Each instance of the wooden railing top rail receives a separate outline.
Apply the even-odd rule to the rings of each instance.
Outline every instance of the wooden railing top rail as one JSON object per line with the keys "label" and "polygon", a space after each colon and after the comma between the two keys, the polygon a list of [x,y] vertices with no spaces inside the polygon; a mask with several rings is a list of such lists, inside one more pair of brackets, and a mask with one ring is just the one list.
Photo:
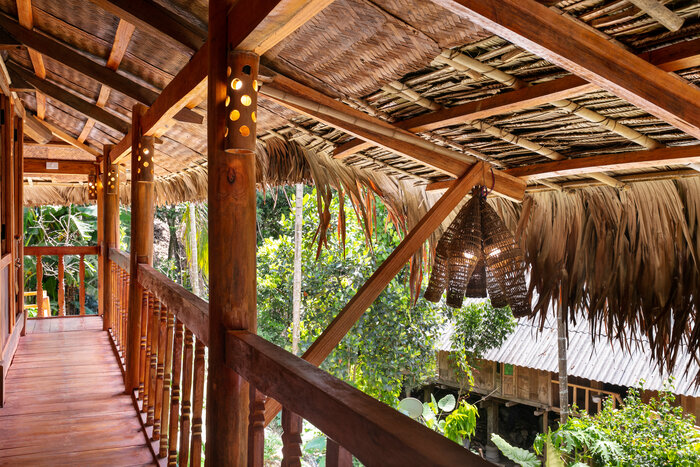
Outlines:
{"label": "wooden railing top rail", "polygon": [[129,254],[118,249],[113,248],[109,248],[108,257],[109,260],[115,263],[120,267],[126,271],[130,273],[130,259]]}
{"label": "wooden railing top rail", "polygon": [[67,255],[97,255],[100,251],[100,247],[96,245],[92,245],[88,246],[24,246],[24,255],[34,256],[39,255],[44,256]]}
{"label": "wooden railing top rail", "polygon": [[288,409],[306,419],[368,466],[379,465],[490,466],[494,465],[450,440],[301,359],[254,334],[246,331],[229,331],[226,343],[226,362],[233,370],[251,383],[261,392],[279,401]]}
{"label": "wooden railing top rail", "polygon": [[174,312],[177,319],[188,329],[205,345],[209,345],[209,306],[207,302],[186,289],[152,267],[146,264],[139,264],[137,279],[141,286],[155,294],[161,302],[166,305],[168,309]]}

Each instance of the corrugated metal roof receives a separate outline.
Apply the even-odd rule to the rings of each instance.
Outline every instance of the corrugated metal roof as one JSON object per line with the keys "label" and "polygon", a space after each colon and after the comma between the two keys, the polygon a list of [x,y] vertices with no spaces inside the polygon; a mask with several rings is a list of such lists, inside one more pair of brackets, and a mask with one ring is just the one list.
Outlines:
{"label": "corrugated metal roof", "polygon": [[[661,373],[657,364],[648,350],[647,339],[638,337],[631,339],[628,351],[616,340],[609,342],[605,335],[599,335],[593,340],[587,320],[579,319],[577,324],[569,323],[568,375],[628,387],[635,387],[643,379],[645,389],[660,390],[670,374],[666,372]],[[534,322],[526,318],[520,318],[515,330],[500,347],[489,351],[484,355],[483,359],[546,371],[558,372],[557,328],[554,320],[549,317],[542,331],[539,330],[539,321]],[[673,393],[682,395],[700,397],[700,388],[696,387],[693,378],[698,371],[698,363],[694,362],[686,374],[685,369],[691,355],[687,351],[680,354],[672,375],[675,379]],[[439,350],[450,351],[453,327],[447,326],[438,343]]]}

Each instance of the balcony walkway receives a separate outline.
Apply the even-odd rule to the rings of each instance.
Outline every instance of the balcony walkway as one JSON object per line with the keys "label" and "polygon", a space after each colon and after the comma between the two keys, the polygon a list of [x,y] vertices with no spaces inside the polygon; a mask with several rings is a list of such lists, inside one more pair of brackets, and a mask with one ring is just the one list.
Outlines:
{"label": "balcony walkway", "polygon": [[21,465],[43,466],[72,465],[90,466],[105,465],[114,466],[153,465],[153,457],[145,441],[138,417],[130,397],[124,393],[124,384],[121,372],[106,332],[102,332],[102,319],[98,317],[68,317],[28,321],[27,336],[21,339],[12,365],[8,373],[6,406],[0,409],[0,466]]}

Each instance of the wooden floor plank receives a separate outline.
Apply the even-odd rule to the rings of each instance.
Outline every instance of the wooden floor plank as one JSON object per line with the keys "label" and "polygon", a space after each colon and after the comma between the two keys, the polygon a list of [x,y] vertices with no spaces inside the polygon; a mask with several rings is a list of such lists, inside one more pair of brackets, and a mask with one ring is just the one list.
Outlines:
{"label": "wooden floor plank", "polygon": [[129,395],[125,393],[122,375],[106,332],[102,331],[102,320],[98,317],[52,318],[29,321],[27,335],[20,340],[16,355],[7,377],[7,403],[0,411],[0,466],[9,465],[53,466],[60,465],[120,466],[141,465],[153,465],[152,454],[145,442],[138,416]]}

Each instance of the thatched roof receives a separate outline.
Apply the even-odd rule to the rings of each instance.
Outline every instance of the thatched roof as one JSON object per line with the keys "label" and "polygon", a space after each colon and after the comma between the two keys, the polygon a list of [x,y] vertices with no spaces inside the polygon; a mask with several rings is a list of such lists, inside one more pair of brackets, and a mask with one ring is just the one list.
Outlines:
{"label": "thatched roof", "polygon": [[[671,365],[680,342],[698,350],[700,329],[697,323],[700,244],[698,208],[700,201],[700,173],[683,165],[605,172],[605,177],[569,176],[529,182],[528,196],[534,203],[523,240],[531,270],[531,284],[539,299],[539,312],[557,296],[561,268],[569,271],[569,307],[584,309],[594,326],[606,326],[609,336],[624,339],[625,329],[637,329],[645,333],[657,357]],[[266,70],[284,75],[373,116],[393,122],[510,92],[513,87],[544,83],[570,73],[492,34],[433,2],[413,0],[337,0],[261,57]],[[570,99],[489,117],[477,122],[454,124],[420,134],[435,144],[509,168],[549,161],[553,154],[574,158],[641,150],[651,147],[697,145],[699,141],[607,91],[593,91]],[[445,173],[375,146],[343,159],[332,158],[333,149],[353,138],[342,131],[288,109],[261,94],[258,121],[258,177],[261,188],[300,182],[316,183],[321,197],[328,199],[332,187],[351,194],[361,217],[368,218],[365,188],[381,197],[391,209],[393,221],[402,231],[412,227],[440,194],[424,190],[427,183],[446,179]],[[685,24],[674,33],[629,3],[612,0],[541,1],[591,27],[637,55],[700,38],[700,4],[679,0],[664,2]],[[206,198],[206,125],[176,122],[165,134],[155,154],[157,203],[161,204]],[[102,62],[108,57],[120,20],[91,2],[33,0],[34,28]],[[161,90],[194,54],[192,49],[137,26],[118,70],[148,88]],[[77,176],[32,178],[24,196],[27,204],[85,202],[87,191]],[[92,102],[98,101],[101,84],[46,56],[47,78]],[[49,96],[45,119],[78,139],[89,122],[80,114]],[[169,0],[157,2],[197,30],[206,31],[207,2]],[[124,135],[100,122],[83,133],[85,143],[96,150],[119,141]],[[127,123],[134,100],[112,89],[104,107]],[[512,227],[518,222],[521,206],[502,199],[492,200]],[[29,70],[33,66],[25,47],[2,52],[5,59]],[[65,148],[28,149],[27,157],[68,158]],[[673,70],[682,80],[700,84],[700,66]],[[0,10],[17,19],[15,0],[0,0]],[[428,256],[415,256],[413,285],[419,284],[421,268]],[[20,92],[27,109],[36,112],[34,92]],[[206,116],[206,101],[193,110]],[[327,224],[330,213],[321,211],[322,226]],[[128,187],[122,188],[122,201],[128,202]]]}

